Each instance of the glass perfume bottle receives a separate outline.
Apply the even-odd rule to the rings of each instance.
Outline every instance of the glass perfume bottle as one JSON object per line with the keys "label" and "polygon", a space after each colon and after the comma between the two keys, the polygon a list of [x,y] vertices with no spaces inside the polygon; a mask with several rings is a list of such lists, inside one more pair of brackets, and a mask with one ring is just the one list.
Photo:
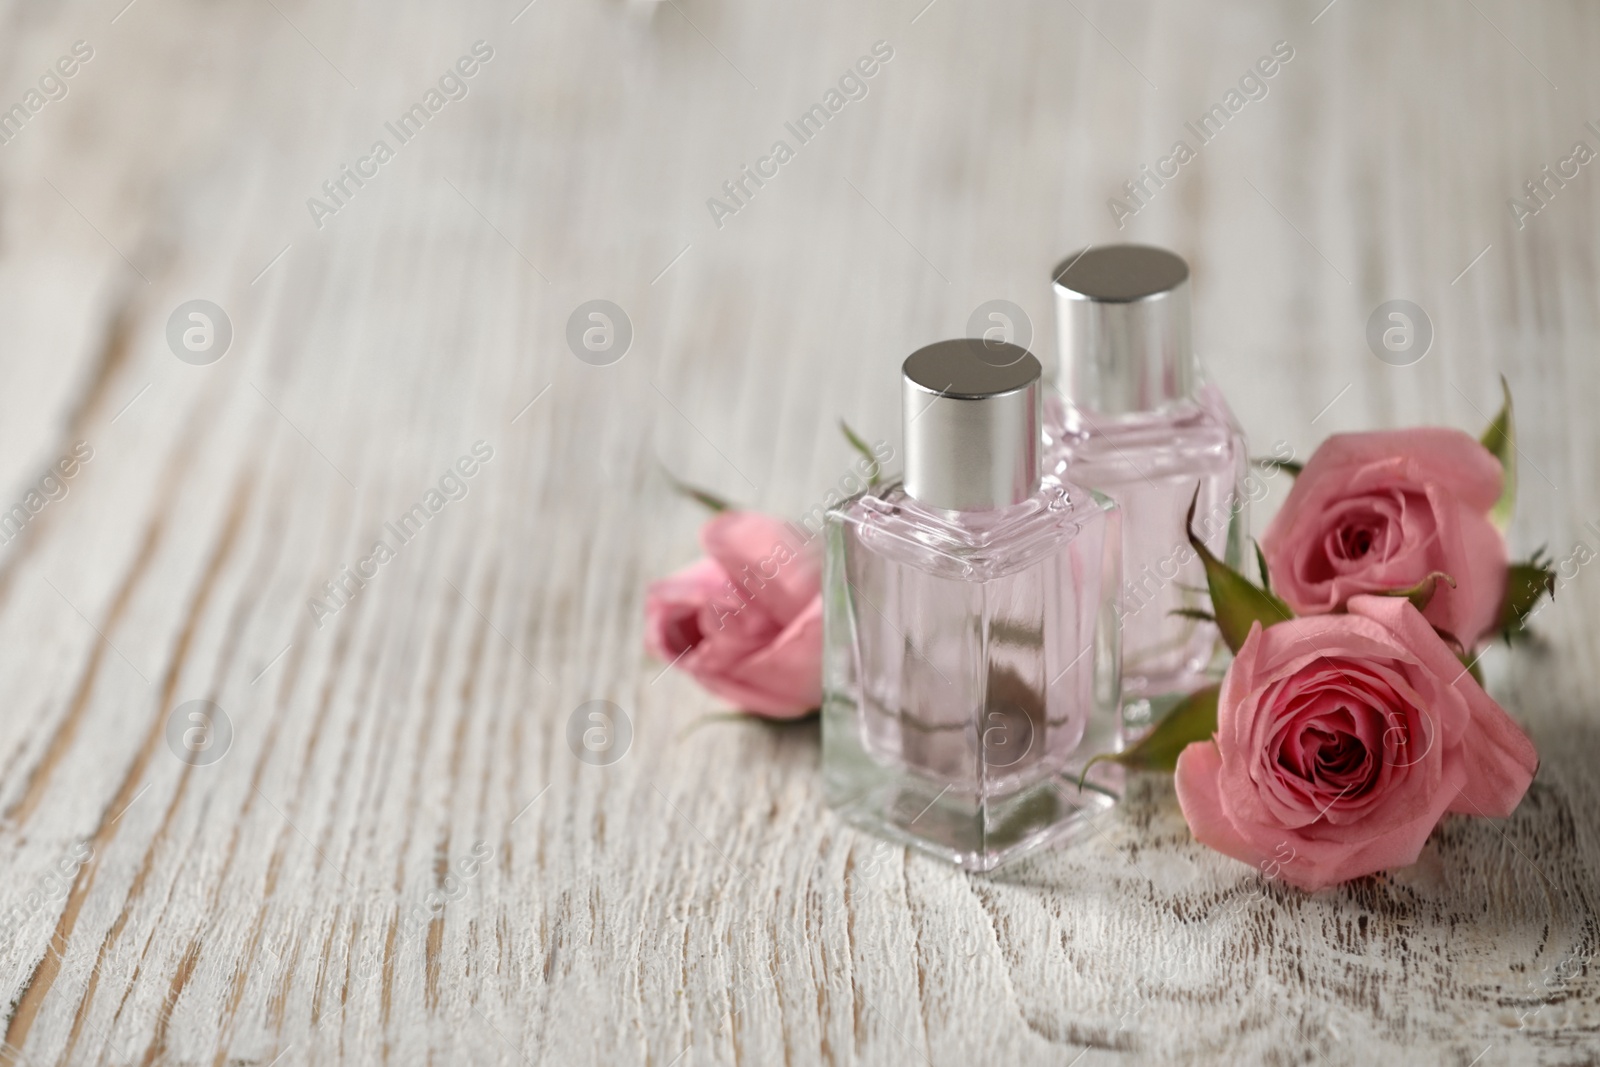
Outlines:
{"label": "glass perfume bottle", "polygon": [[1215,625],[1180,612],[1210,612],[1203,566],[1187,539],[1184,519],[1194,498],[1196,531],[1214,554],[1238,568],[1242,562],[1248,528],[1247,497],[1241,487],[1249,469],[1244,436],[1218,390],[1203,378],[1190,341],[1189,269],[1183,259],[1169,251],[1143,245],[1094,246],[1062,262],[1054,275],[1059,360],[1054,389],[1045,404],[1045,476],[1064,477],[1111,497],[1122,511],[1123,574],[1117,608],[1121,632],[1125,727],[1130,739],[1138,735],[1181,696],[1205,684],[1219,640]]}
{"label": "glass perfume bottle", "polygon": [[1118,658],[1113,598],[1118,587],[1120,537],[1114,505],[1069,483],[1041,480],[1041,368],[1020,346],[957,339],[918,349],[902,366],[905,479],[855,496],[829,511],[825,568],[823,762],[828,801],[855,825],[933,853],[966,869],[984,871],[1061,837],[1121,798],[1121,768],[1097,762],[1079,782],[1091,755],[1112,751],[1117,742]]}

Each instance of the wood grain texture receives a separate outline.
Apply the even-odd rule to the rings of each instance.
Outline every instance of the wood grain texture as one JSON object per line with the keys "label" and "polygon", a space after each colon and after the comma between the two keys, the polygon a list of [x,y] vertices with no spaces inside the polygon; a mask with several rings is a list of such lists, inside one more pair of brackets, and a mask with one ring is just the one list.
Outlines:
{"label": "wood grain texture", "polygon": [[[0,1014],[10,1062],[96,1064],[496,1063],[603,1064],[1600,1063],[1599,568],[1573,564],[1533,646],[1487,658],[1494,689],[1528,726],[1545,760],[1529,797],[1509,821],[1447,820],[1414,868],[1307,897],[1192,843],[1167,782],[1145,780],[1089,840],[991,877],[968,876],[847,831],[821,805],[815,727],[740,722],[640,649],[643,586],[693,557],[697,510],[670,491],[660,466],[754,507],[799,515],[844,474],[852,457],[833,422],[897,440],[896,364],[997,297],[1025,307],[1048,353],[1048,269],[1067,249],[1122,238],[1172,245],[1195,266],[1197,346],[1260,450],[1370,425],[1484,424],[1506,374],[1521,411],[1524,482],[1513,547],[1600,551],[1597,264],[1600,174],[1586,166],[1520,227],[1505,203],[1600,122],[1600,11],[1582,3],[991,3],[477,2],[446,5],[16,1],[0,5],[0,107],[17,102],[80,39],[94,54],[0,151],[0,509],[26,495],[81,440],[93,456],[0,550]],[[1280,40],[1294,60],[1119,231],[1106,204]],[[881,39],[895,52],[854,100],[720,228],[705,205]],[[494,55],[318,229],[306,206],[481,39]],[[494,455],[338,613],[318,620],[307,605],[481,441]],[[1420,363],[1390,367],[1367,350],[1367,315],[1397,297],[1425,307],[1436,338]],[[589,366],[566,347],[568,315],[597,297],[625,307],[635,335],[621,362]],[[217,302],[234,326],[225,358],[194,367],[168,349],[167,318],[192,298]],[[167,743],[169,717],[193,699],[221,706],[234,736],[216,763],[186,764]],[[632,747],[609,767],[574,758],[568,722],[591,699],[626,710]]]}

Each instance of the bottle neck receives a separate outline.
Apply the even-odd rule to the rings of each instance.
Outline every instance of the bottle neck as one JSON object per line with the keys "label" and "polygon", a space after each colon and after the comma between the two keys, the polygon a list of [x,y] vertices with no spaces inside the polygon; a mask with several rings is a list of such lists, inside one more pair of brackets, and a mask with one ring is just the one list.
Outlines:
{"label": "bottle neck", "polygon": [[1154,407],[1108,407],[1102,404],[1079,402],[1073,399],[1072,391],[1052,381],[1046,409],[1046,419],[1054,418],[1072,432],[1088,431],[1091,427],[1122,426],[1168,421],[1202,410],[1204,406],[1199,385],[1186,395],[1171,397],[1162,400]]}

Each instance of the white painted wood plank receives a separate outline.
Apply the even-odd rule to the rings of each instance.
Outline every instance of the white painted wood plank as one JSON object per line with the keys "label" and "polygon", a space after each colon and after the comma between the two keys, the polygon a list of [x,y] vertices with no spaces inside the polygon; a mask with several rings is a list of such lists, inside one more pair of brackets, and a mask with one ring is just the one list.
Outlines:
{"label": "white painted wood plank", "polygon": [[[5,106],[80,38],[96,55],[0,154],[0,490],[14,501],[80,439],[95,457],[0,555],[0,914],[17,917],[0,947],[5,1033],[29,1063],[635,1063],[1588,1063],[1600,1038],[1595,699],[1600,580],[1581,567],[1541,618],[1544,643],[1487,660],[1498,692],[1528,725],[1546,761],[1527,801],[1506,823],[1447,821],[1415,868],[1307,898],[1191,843],[1167,783],[1144,781],[1098,836],[991,878],[968,877],[850,832],[820,804],[815,727],[740,723],[639,648],[644,583],[692,558],[697,513],[668,490],[657,465],[754,506],[793,515],[817,502],[851,461],[834,421],[897,440],[896,364],[997,296],[1023,305],[1048,356],[1048,268],[1070,248],[1124,238],[1173,245],[1195,264],[1198,346],[1256,442],[1309,448],[1329,431],[1434,421],[1475,428],[1506,373],[1522,412],[1523,496],[1513,542],[1566,558],[1600,515],[1595,479],[1596,191],[1587,169],[1519,231],[1504,203],[1600,116],[1590,64],[1600,19],[1583,7],[1334,4],[822,5],[479,3],[437,9],[141,2],[0,10]],[[1280,39],[1296,58],[1121,232],[1105,203]],[[880,38],[896,51],[856,100],[720,230],[704,205]],[[480,38],[495,57],[319,231],[304,204]],[[306,603],[481,440],[495,455],[347,606],[318,627]],[[1364,346],[1366,315],[1389,298],[1415,299],[1433,318],[1435,348],[1412,367],[1384,366]],[[227,357],[205,368],[178,362],[163,339],[169,313],[194,297],[223,305],[235,328]],[[567,717],[589,699],[614,700],[632,719],[632,749],[611,767],[582,765],[565,746]],[[567,315],[594,297],[624,306],[636,336],[615,366],[585,366],[565,348]],[[167,716],[191,699],[215,700],[234,724],[232,748],[212,766],[185,766],[166,747]],[[449,891],[434,922],[403,918]]]}

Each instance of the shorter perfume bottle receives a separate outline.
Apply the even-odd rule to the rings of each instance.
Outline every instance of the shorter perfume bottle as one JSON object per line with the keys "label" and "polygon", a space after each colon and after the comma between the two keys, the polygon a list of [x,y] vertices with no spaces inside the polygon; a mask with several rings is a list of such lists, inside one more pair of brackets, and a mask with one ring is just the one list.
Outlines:
{"label": "shorter perfume bottle", "polygon": [[1192,500],[1196,507],[1195,530],[1213,553],[1240,567],[1248,529],[1247,498],[1242,489],[1248,463],[1244,437],[1217,388],[1204,380],[1190,342],[1189,270],[1182,257],[1148,245],[1095,246],[1062,262],[1054,274],[1059,364],[1052,393],[1045,403],[1045,468],[1047,477],[1066,477],[1112,498],[1121,509],[1123,525],[1123,576],[1117,611],[1122,630],[1124,711],[1129,737],[1136,736],[1177,699],[1213,679],[1207,674],[1219,641],[1216,627],[1197,616],[1210,608],[1203,565],[1188,541],[1185,518]]}
{"label": "shorter perfume bottle", "polygon": [[823,762],[828,801],[854,824],[982,872],[1068,834],[1121,798],[1121,769],[1102,760],[1083,772],[1094,754],[1113,752],[1117,742],[1119,657],[1113,606],[1119,582],[1120,537],[1114,505],[1066,482],[1041,480],[1041,367],[1020,346],[955,339],[920,349],[903,362],[902,391],[905,475],[903,481],[861,493],[829,511],[825,568]]}

